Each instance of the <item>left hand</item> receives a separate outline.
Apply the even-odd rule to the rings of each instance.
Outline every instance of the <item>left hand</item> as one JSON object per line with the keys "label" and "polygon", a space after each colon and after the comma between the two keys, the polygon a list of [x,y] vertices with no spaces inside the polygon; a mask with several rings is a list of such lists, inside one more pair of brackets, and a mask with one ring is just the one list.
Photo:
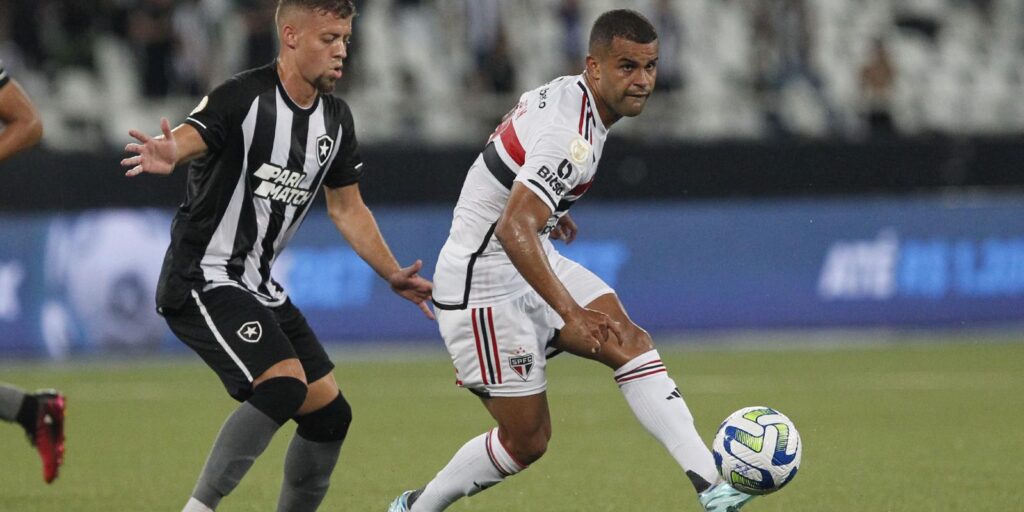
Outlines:
{"label": "left hand", "polygon": [[388,276],[388,282],[394,292],[417,305],[428,319],[435,320],[435,317],[428,304],[432,294],[432,283],[417,274],[423,265],[422,260],[418,260],[411,265],[400,269]]}
{"label": "left hand", "polygon": [[556,225],[552,230],[549,237],[554,240],[563,240],[567,245],[572,243],[575,239],[578,232],[578,228],[576,224],[567,212],[559,219]]}

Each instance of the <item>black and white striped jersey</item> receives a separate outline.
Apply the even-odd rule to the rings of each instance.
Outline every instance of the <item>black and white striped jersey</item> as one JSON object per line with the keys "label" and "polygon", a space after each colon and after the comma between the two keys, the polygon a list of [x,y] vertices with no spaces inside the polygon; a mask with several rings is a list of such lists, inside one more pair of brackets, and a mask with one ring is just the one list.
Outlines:
{"label": "black and white striped jersey", "polygon": [[186,198],[177,211],[171,230],[171,243],[165,257],[157,293],[158,308],[180,308],[192,289],[209,289],[221,286],[235,286],[250,291],[263,305],[274,306],[284,303],[287,294],[271,276],[271,267],[303,221],[321,185],[334,188],[355,184],[361,178],[361,164],[351,111],[344,101],[331,95],[319,95],[312,106],[304,109],[294,104],[280,82],[275,63],[238,74],[212,91],[184,121],[199,131],[209,150],[189,166]]}
{"label": "black and white striped jersey", "polygon": [[4,87],[9,81],[9,76],[4,67],[2,61],[0,61],[0,88]]}

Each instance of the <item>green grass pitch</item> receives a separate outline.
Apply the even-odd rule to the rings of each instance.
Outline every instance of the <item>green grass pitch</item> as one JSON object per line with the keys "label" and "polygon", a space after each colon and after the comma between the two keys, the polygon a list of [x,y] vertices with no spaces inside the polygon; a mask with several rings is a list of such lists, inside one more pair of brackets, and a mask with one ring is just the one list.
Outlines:
{"label": "green grass pitch", "polygon": [[[661,352],[696,417],[700,432],[709,444],[722,417],[745,405],[771,405],[790,416],[804,437],[803,467],[790,486],[745,508],[751,512],[790,511],[1024,511],[1020,482],[1024,480],[1024,343],[998,342],[981,343],[899,344],[849,347],[786,347],[768,350],[671,345]],[[0,423],[0,511],[176,511],[184,504],[221,422],[234,407],[214,375],[193,357],[170,361],[0,366],[0,379],[26,387],[57,386],[69,396],[67,460],[59,479],[49,487],[41,481],[39,462],[16,425]],[[459,502],[452,511],[699,511],[692,490],[678,467],[633,418],[606,368],[562,355],[549,363],[549,393],[555,432],[547,455],[529,470],[480,495]],[[382,511],[399,491],[425,483],[464,441],[490,427],[492,422],[472,394],[454,387],[451,366],[439,344],[435,351],[415,357],[354,357],[336,351],[337,377],[354,408],[356,418],[322,511]],[[284,451],[294,428],[288,424],[235,492],[222,503],[221,511],[267,511],[275,508]]]}

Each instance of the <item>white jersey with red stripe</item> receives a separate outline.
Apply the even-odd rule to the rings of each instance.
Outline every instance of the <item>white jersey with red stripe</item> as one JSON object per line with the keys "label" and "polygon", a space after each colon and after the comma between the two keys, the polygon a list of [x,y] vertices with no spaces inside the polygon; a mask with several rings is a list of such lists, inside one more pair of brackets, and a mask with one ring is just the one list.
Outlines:
{"label": "white jersey with red stripe", "polygon": [[592,184],[608,131],[599,117],[592,93],[582,75],[561,77],[522,95],[518,103],[491,135],[484,150],[469,169],[455,211],[449,236],[440,254],[434,276],[434,302],[440,309],[460,309],[490,305],[516,298],[531,288],[515,268],[494,235],[495,226],[505,206],[514,182],[520,182],[540,198],[552,212],[544,229],[539,234],[545,251],[550,255],[554,250],[548,235],[558,221]]}

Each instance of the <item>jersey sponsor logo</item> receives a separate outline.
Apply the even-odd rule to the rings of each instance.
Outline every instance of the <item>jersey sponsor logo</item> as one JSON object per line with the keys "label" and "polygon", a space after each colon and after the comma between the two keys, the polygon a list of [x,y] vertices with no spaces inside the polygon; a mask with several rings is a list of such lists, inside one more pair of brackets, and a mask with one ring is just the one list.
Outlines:
{"label": "jersey sponsor logo", "polygon": [[534,355],[531,353],[515,356],[510,356],[508,359],[509,366],[523,381],[527,381],[534,366]]}
{"label": "jersey sponsor logo", "polygon": [[331,155],[334,144],[334,140],[330,136],[325,134],[317,138],[316,142],[317,160],[320,166],[326,165],[325,164]]}
{"label": "jersey sponsor logo", "polygon": [[262,180],[253,192],[258,197],[266,198],[295,206],[302,206],[312,197],[312,193],[307,190],[308,184],[303,184],[306,173],[299,171],[291,171],[265,162],[253,175]]}
{"label": "jersey sponsor logo", "polygon": [[563,160],[554,172],[549,167],[543,166],[539,169],[537,174],[544,182],[557,196],[561,196],[565,194],[567,187],[564,181],[570,177],[573,171],[572,164],[567,160]]}
{"label": "jersey sponsor logo", "polygon": [[262,338],[262,327],[259,321],[251,321],[243,324],[236,333],[243,341],[250,343],[257,343]]}
{"label": "jersey sponsor logo", "polygon": [[568,160],[563,160],[559,165],[556,171],[558,178],[562,180],[568,179],[571,174],[573,169],[571,165]]}

